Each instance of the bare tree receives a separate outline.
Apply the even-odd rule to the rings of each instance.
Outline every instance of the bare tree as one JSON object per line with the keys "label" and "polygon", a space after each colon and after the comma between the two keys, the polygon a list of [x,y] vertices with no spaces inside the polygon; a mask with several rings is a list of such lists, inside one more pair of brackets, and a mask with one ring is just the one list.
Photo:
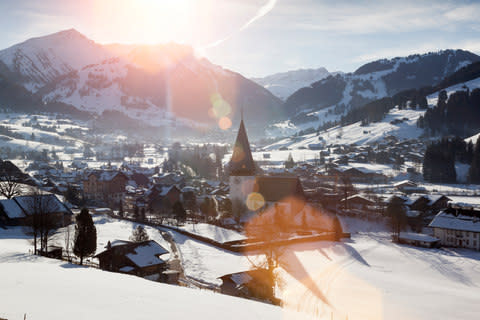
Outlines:
{"label": "bare tree", "polygon": [[348,211],[348,197],[353,194],[355,191],[354,185],[353,187],[349,174],[343,173],[339,175],[339,177],[340,183],[338,187],[343,194],[344,204],[344,209]]}
{"label": "bare tree", "polygon": [[60,208],[57,208],[58,200],[54,198],[55,196],[51,194],[46,194],[38,190],[33,190],[31,194],[25,197],[24,201],[27,217],[27,226],[30,230],[30,234],[33,235],[34,249],[34,253],[37,254],[38,242],[40,240],[40,251],[46,253],[47,251],[49,238],[53,235],[55,230],[62,225],[62,218],[56,211]]}
{"label": "bare tree", "polygon": [[7,198],[8,199],[10,199],[21,194],[21,185],[17,176],[3,169],[0,173],[0,194]]}

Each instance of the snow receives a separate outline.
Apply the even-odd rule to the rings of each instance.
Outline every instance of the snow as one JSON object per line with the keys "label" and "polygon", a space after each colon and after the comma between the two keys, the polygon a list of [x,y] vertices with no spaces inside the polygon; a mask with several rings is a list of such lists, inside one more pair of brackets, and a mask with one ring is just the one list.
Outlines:
{"label": "snow", "polygon": [[164,263],[165,261],[158,257],[159,255],[163,255],[169,252],[157,243],[150,241],[151,242],[139,246],[134,249],[134,253],[128,254],[126,255],[133,263],[139,267],[145,267]]}
{"label": "snow", "polygon": [[[326,131],[322,132],[318,135],[314,133],[299,137],[287,138],[274,143],[264,148],[270,151],[285,147],[290,149],[307,148],[311,144],[316,144],[322,141],[327,145],[342,144],[350,145],[351,144],[370,144],[382,140],[386,137],[391,135],[396,137],[401,140],[408,139],[418,139],[423,133],[423,129],[418,128],[416,124],[419,117],[424,114],[425,110],[416,110],[406,109],[400,110],[394,107],[381,122],[373,122],[365,126],[361,126],[361,122],[356,123],[342,127],[338,126],[331,128]],[[392,124],[391,122],[399,119],[402,123]]]}
{"label": "snow", "polygon": [[443,211],[438,213],[432,221],[429,226],[429,227],[449,229],[456,230],[460,230],[474,232],[480,232],[480,217],[476,216],[469,216],[460,214],[456,216]]}
{"label": "snow", "polygon": [[439,241],[439,239],[425,234],[414,233],[410,232],[400,232],[400,239],[404,239],[417,241],[430,242],[435,242]]}
{"label": "snow", "polygon": [[478,293],[480,289],[480,252],[462,249],[427,249],[395,244],[390,241],[389,233],[354,233],[352,240],[339,243],[325,241],[291,246],[282,257],[283,298],[285,302],[285,309],[303,311],[306,316],[317,319],[423,319],[476,319],[478,315]]}
{"label": "snow", "polygon": [[[476,78],[466,82],[457,84],[444,89],[447,93],[448,96],[453,93],[457,91],[463,91],[467,88],[471,91],[477,88],[480,88],[480,78]],[[435,92],[426,97],[429,105],[437,105],[438,97],[439,92]],[[475,143],[476,140],[472,142]],[[466,140],[469,139],[468,137]]]}
{"label": "snow", "polygon": [[188,237],[177,232],[165,229],[165,231],[172,235],[179,249],[185,273],[188,277],[198,280],[208,284],[217,285],[221,285],[221,280],[218,278],[224,275],[244,271],[250,269],[252,265],[246,257],[239,253],[235,253],[212,246],[200,241],[195,240]]}
{"label": "snow", "polygon": [[[0,272],[1,276],[0,305],[0,318],[13,319],[23,319],[25,314],[27,319],[68,319],[72,320],[91,319],[145,319],[164,318],[209,320],[214,319],[260,319],[265,320],[282,318],[282,310],[278,307],[252,301],[219,294],[211,291],[197,290],[150,281],[134,276],[103,271],[97,269],[73,265],[62,261],[35,256],[27,253],[31,246],[19,228],[0,230]],[[81,302],[82,308],[78,307]]]}
{"label": "snow", "polygon": [[196,224],[187,224],[179,228],[181,229],[190,232],[190,233],[199,235],[213,240],[220,243],[231,242],[229,241],[245,240],[246,238],[244,235],[236,231],[205,223],[200,223]]}
{"label": "snow", "polygon": [[279,73],[260,78],[253,78],[252,80],[263,86],[273,94],[279,98],[284,100],[300,88],[306,87],[315,82],[325,78],[332,74],[324,68],[320,68],[316,69],[302,69]]}
{"label": "snow", "polygon": [[[93,220],[97,230],[97,248],[96,252],[97,254],[104,251],[107,245],[108,241],[110,241],[112,246],[124,244],[124,241],[128,241],[133,231],[139,224],[129,221],[112,218],[108,216],[100,214],[101,215],[93,215]],[[152,227],[143,225],[150,239],[155,241],[162,247],[168,250],[170,248],[170,244],[163,238],[158,230]],[[161,260],[167,261],[170,257],[170,254],[162,254]]]}

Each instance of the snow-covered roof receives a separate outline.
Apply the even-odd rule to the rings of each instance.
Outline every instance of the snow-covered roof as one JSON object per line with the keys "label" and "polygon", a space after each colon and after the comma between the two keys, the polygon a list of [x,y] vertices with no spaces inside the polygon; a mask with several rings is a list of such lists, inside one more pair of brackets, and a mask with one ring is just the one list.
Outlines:
{"label": "snow-covered roof", "polygon": [[5,200],[0,200],[0,203],[3,207],[4,211],[8,218],[12,219],[25,217],[25,215],[22,209],[18,205],[15,201],[14,199],[3,199]]}
{"label": "snow-covered roof", "polygon": [[68,213],[70,212],[63,203],[61,203],[59,199],[53,194],[44,194],[40,195],[35,195],[19,196],[14,198],[18,204],[24,211],[28,213],[32,211],[35,205],[35,197],[42,197],[38,205],[45,206],[45,210],[52,213]]}
{"label": "snow-covered roof", "polygon": [[399,238],[401,239],[417,241],[430,242],[435,242],[439,241],[439,239],[435,237],[430,236],[425,234],[416,233],[406,232],[400,232]]}
{"label": "snow-covered roof", "polygon": [[142,244],[141,244],[134,249],[134,253],[130,253],[126,255],[128,259],[130,259],[133,263],[139,267],[145,267],[153,265],[162,264],[166,262],[158,257],[169,252],[156,242],[151,240]]}
{"label": "snow-covered roof", "polygon": [[459,209],[449,208],[445,210],[438,213],[429,225],[429,227],[438,228],[457,230],[463,231],[480,232],[480,211],[474,210],[465,210]]}

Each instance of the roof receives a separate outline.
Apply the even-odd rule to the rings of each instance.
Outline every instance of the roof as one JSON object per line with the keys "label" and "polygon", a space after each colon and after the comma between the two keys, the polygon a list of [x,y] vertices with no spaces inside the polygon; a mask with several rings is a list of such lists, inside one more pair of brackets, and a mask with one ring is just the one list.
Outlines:
{"label": "roof", "polygon": [[268,277],[268,271],[264,269],[257,269],[255,270],[251,270],[240,272],[229,274],[219,277],[220,279],[225,280],[229,279],[230,280],[235,283],[237,287],[243,286],[253,280],[253,279],[262,280],[266,281]]}
{"label": "roof", "polygon": [[233,149],[233,151],[229,166],[230,168],[230,176],[251,176],[255,175],[255,163],[254,163],[244,123],[242,118],[236,140]]}
{"label": "roof", "polygon": [[353,195],[345,199],[342,199],[341,202],[344,202],[345,200],[352,201],[358,201],[363,203],[374,204],[375,202],[361,195],[357,194],[355,195]]}
{"label": "roof", "polygon": [[166,262],[158,257],[169,252],[156,242],[152,240],[150,240],[140,243],[134,248],[133,253],[126,254],[126,257],[130,260],[137,266],[141,268],[153,265],[164,264]]}
{"label": "roof", "polygon": [[480,211],[471,209],[468,210],[466,209],[448,208],[438,213],[429,225],[429,227],[447,229],[463,231],[480,232]]}
{"label": "roof", "polygon": [[400,232],[399,238],[401,239],[417,241],[429,242],[430,243],[438,242],[439,240],[438,238],[434,237],[425,234],[406,232]]}
{"label": "roof", "polygon": [[52,213],[72,213],[54,194],[43,194],[41,195],[36,195],[18,196],[13,198],[22,209],[28,214],[33,210],[36,205],[35,202],[35,197],[41,197],[42,204],[38,203],[38,205],[45,206],[45,210]]}
{"label": "roof", "polygon": [[25,215],[23,211],[19,205],[18,205],[14,199],[2,199],[4,200],[0,200],[0,203],[3,207],[3,209],[8,218],[12,219],[25,217]]}
{"label": "roof", "polygon": [[305,198],[304,190],[298,177],[272,176],[257,176],[255,180],[253,191],[259,193],[263,196],[264,200],[268,202],[275,202],[279,201],[284,200],[291,197],[303,199]]}

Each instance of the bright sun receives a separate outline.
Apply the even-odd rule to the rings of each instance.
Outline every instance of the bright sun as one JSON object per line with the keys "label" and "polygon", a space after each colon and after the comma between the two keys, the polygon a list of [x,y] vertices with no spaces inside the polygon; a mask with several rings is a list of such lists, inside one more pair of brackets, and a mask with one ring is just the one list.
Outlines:
{"label": "bright sun", "polygon": [[109,0],[105,1],[95,1],[94,13],[98,18],[102,17],[104,22],[110,25],[112,32],[119,33],[137,43],[154,44],[167,41],[184,42],[188,35],[189,30],[191,30],[191,18],[193,10],[193,4],[194,0]]}

